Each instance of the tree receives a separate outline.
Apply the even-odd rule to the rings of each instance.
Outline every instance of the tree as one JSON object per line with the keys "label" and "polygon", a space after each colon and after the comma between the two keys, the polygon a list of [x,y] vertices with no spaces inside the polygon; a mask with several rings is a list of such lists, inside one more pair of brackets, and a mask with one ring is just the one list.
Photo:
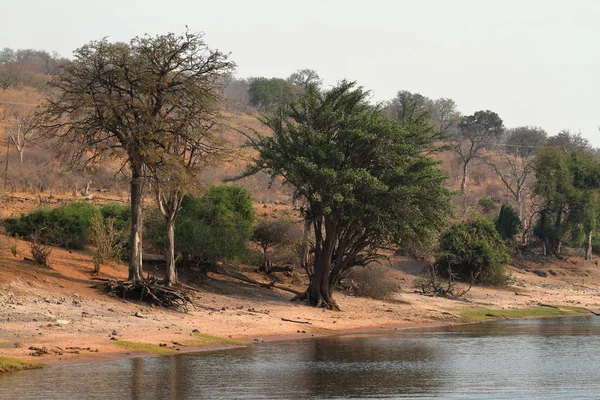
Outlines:
{"label": "tree", "polygon": [[504,203],[501,208],[500,212],[497,219],[495,221],[495,225],[498,232],[503,239],[507,241],[512,240],[522,227],[522,223],[521,220],[513,208],[508,204]]}
{"label": "tree", "polygon": [[494,152],[488,152],[483,157],[484,161],[489,165],[494,173],[498,176],[508,192],[511,199],[516,203],[518,211],[518,216],[521,221],[526,220],[523,207],[526,196],[530,178],[533,173],[533,165],[535,156],[544,145],[546,141],[547,134],[542,128],[534,127],[524,126],[511,129],[506,132],[506,139],[496,148]]}
{"label": "tree", "polygon": [[319,76],[317,72],[311,69],[301,69],[292,74],[286,79],[290,82],[300,87],[305,90],[307,89],[309,85],[313,84],[320,87],[322,83],[322,79]]}
{"label": "tree", "polygon": [[250,97],[250,105],[264,112],[278,108],[290,102],[302,92],[302,88],[286,80],[278,78],[270,78],[258,77],[256,78],[251,78],[248,90]]}
{"label": "tree", "polygon": [[260,269],[268,273],[271,271],[271,263],[269,259],[269,250],[273,247],[292,243],[294,238],[294,234],[292,230],[293,226],[293,222],[285,219],[279,219],[274,221],[262,220],[255,228],[253,233],[252,240],[262,248],[263,252],[263,264]]}
{"label": "tree", "polygon": [[591,150],[591,147],[588,140],[582,137],[580,133],[575,134],[567,130],[563,130],[557,134],[553,136],[549,137],[547,142],[548,146],[556,147],[562,150],[566,154],[568,154],[575,150],[580,150],[584,151]]}
{"label": "tree", "polygon": [[542,151],[535,161],[535,168],[537,180],[535,185],[534,192],[541,200],[540,217],[536,225],[534,233],[543,240],[545,253],[556,256],[560,256],[562,243],[567,239],[570,232],[573,242],[584,242],[577,239],[577,231],[583,232],[585,236],[586,257],[591,257],[591,243],[596,229],[600,208],[599,200],[600,182],[600,163],[592,154],[576,149],[570,153],[565,153],[563,148],[555,147],[548,147]]}
{"label": "tree", "polygon": [[444,224],[446,215],[450,212],[449,193],[442,184],[446,177],[437,167],[437,162],[425,156],[422,134],[410,124],[400,123],[383,116],[380,108],[369,104],[367,100],[368,93],[345,80],[329,91],[321,92],[312,85],[298,101],[261,120],[272,130],[273,137],[249,136],[259,154],[254,163],[250,165],[246,175],[264,171],[275,177],[282,177],[306,203],[303,214],[312,224],[315,237],[314,262],[307,291],[297,299],[305,299],[310,305],[338,308],[331,296],[335,286],[352,267],[366,265],[380,257],[377,249],[390,242],[400,244],[423,241]]}
{"label": "tree", "polygon": [[13,123],[12,125],[4,124],[7,139],[15,148],[19,154],[20,169],[23,165],[23,156],[25,147],[29,144],[34,137],[36,133],[32,119],[33,115],[30,113],[16,111],[12,113]]}
{"label": "tree", "polygon": [[57,96],[48,100],[41,111],[42,126],[50,136],[56,137],[72,163],[92,164],[102,157],[111,157],[121,159],[131,172],[131,208],[132,218],[129,269],[129,281],[142,280],[142,206],[143,184],[148,173],[163,165],[167,149],[180,140],[185,140],[203,120],[207,96],[211,95],[214,82],[219,75],[233,68],[234,64],[228,61],[226,55],[216,50],[210,50],[204,42],[201,34],[187,32],[180,36],[170,33],[165,35],[137,37],[126,43],[109,43],[106,39],[92,42],[76,50],[73,61],[63,66],[49,84],[57,92]]}
{"label": "tree", "polygon": [[468,168],[470,163],[481,155],[482,150],[494,139],[498,138],[504,131],[503,123],[499,116],[494,112],[488,110],[484,111],[477,111],[472,115],[464,117],[460,123],[457,132],[451,140],[454,150],[459,157],[462,167],[462,178],[460,188],[460,193],[465,193],[467,185],[468,173]]}
{"label": "tree", "polygon": [[166,271],[164,283],[171,286],[177,283],[177,278],[175,260],[175,230],[176,220],[185,195],[198,189],[199,183],[197,174],[207,166],[213,163],[225,150],[220,141],[211,131],[214,127],[219,114],[210,104],[215,102],[221,97],[218,89],[215,85],[213,93],[205,95],[204,100],[208,107],[204,110],[199,110],[195,118],[199,118],[202,112],[205,121],[197,120],[197,125],[192,127],[193,131],[181,136],[166,149],[163,164],[153,170],[151,181],[155,192],[157,204],[165,223],[167,244],[166,249]]}

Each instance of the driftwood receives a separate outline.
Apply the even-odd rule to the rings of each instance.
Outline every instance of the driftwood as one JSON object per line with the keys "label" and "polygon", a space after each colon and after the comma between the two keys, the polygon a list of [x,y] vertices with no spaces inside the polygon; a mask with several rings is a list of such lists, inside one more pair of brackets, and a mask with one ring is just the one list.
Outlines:
{"label": "driftwood", "polygon": [[145,280],[135,282],[125,281],[109,280],[98,278],[93,278],[98,281],[91,286],[103,290],[108,294],[124,298],[147,302],[155,305],[184,312],[188,312],[188,305],[193,305],[191,299],[186,293],[175,288],[169,287],[159,284],[157,278],[149,278]]}
{"label": "driftwood", "polygon": [[306,321],[293,320],[291,319],[281,318],[282,321],[295,323],[302,324],[306,324],[310,325],[313,323]]}
{"label": "driftwood", "polygon": [[236,272],[227,270],[222,267],[216,266],[210,268],[209,272],[234,278],[247,283],[255,285],[261,287],[269,289],[275,288],[280,290],[289,292],[296,295],[301,295],[303,292],[298,291],[287,287],[276,284],[276,280],[269,283],[260,282],[246,275]]}

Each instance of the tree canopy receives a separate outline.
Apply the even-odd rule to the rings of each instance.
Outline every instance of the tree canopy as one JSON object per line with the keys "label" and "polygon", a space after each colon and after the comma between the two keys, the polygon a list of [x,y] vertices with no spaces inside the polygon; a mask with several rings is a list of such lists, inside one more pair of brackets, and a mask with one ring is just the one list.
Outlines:
{"label": "tree canopy", "polygon": [[136,37],[128,43],[109,43],[106,39],[90,43],[74,51],[74,60],[62,66],[49,84],[57,94],[48,100],[41,111],[41,125],[47,133],[57,138],[59,144],[73,163],[79,162],[88,165],[105,156],[119,158],[131,170],[131,195],[132,225],[129,279],[134,281],[142,279],[141,270],[142,188],[145,177],[177,159],[168,150],[183,142],[194,142],[193,132],[206,130],[207,109],[211,107],[220,76],[234,67],[225,53],[208,48],[201,34],[187,32],[179,36],[171,33],[164,35]]}
{"label": "tree canopy", "polygon": [[312,85],[300,99],[263,120],[273,133],[272,137],[252,137],[252,143],[260,153],[246,174],[264,171],[275,177],[280,176],[295,189],[296,195],[305,199],[304,217],[312,223],[315,234],[315,261],[309,272],[311,280],[304,297],[310,305],[336,307],[332,297],[333,288],[351,267],[367,264],[378,258],[377,249],[390,242],[402,244],[427,240],[430,234],[444,226],[446,215],[450,212],[449,193],[442,185],[446,177],[438,168],[437,162],[423,155],[425,146],[422,127],[395,121],[383,116],[379,107],[370,105],[367,100],[368,92],[345,80],[329,91],[321,92]]}

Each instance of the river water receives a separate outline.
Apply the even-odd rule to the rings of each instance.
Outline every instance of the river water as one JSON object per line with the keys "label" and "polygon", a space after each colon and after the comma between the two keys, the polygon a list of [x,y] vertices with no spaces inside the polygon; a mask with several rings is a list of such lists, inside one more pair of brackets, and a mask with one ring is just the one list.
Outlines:
{"label": "river water", "polygon": [[600,399],[600,316],[542,319],[514,320],[439,328],[396,331],[384,334],[365,334],[253,345],[247,348],[159,357],[132,358],[81,365],[62,366],[0,376],[0,399],[283,399],[316,399],[425,398],[470,399]]}

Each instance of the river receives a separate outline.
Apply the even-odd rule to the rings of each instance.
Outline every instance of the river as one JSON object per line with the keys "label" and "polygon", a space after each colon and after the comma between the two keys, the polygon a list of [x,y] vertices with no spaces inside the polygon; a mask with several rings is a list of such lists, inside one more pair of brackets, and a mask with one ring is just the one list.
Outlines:
{"label": "river", "polygon": [[600,317],[589,316],[514,320],[436,328],[406,330],[375,334],[348,335],[306,340],[258,344],[244,348],[170,356],[121,359],[81,365],[61,366],[0,376],[0,399],[245,399],[362,399],[379,398],[516,399],[600,399]]}

